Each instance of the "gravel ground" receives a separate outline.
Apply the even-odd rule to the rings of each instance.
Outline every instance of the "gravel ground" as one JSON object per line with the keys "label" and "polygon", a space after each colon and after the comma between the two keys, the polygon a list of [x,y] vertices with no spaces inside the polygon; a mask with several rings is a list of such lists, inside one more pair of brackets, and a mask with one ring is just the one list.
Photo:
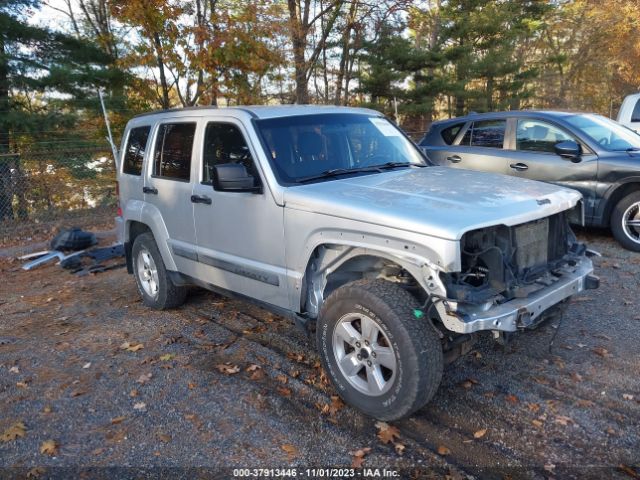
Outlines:
{"label": "gravel ground", "polygon": [[640,474],[640,313],[638,296],[640,255],[620,249],[607,233],[579,233],[581,237],[604,256],[595,260],[602,287],[573,299],[562,317],[553,319],[536,330],[516,336],[505,348],[484,336],[474,351],[446,367],[442,386],[432,402],[410,418],[386,427],[342,404],[323,374],[316,355],[302,333],[286,320],[247,304],[196,289],[185,306],[172,312],[152,312],[140,303],[133,278],[120,269],[80,278],[52,265],[24,273],[13,259],[0,259],[0,477],[70,478],[82,469],[87,477],[231,477],[231,468],[350,466],[362,462],[362,467],[396,468],[403,478],[638,478]]}

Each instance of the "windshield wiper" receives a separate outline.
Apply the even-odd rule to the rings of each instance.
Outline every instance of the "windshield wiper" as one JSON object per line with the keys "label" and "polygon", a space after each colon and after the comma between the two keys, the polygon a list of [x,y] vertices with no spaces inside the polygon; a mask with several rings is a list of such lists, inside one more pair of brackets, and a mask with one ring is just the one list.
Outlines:
{"label": "windshield wiper", "polygon": [[422,168],[427,166],[423,164],[417,164],[409,162],[388,162],[380,165],[376,165],[377,168],[388,169],[386,168],[405,167],[409,167],[413,166]]}
{"label": "windshield wiper", "polygon": [[322,173],[299,178],[294,181],[297,183],[303,183],[314,180],[338,176],[352,173],[367,172],[376,172],[380,173],[382,170],[378,167],[362,167],[351,169],[339,168],[327,170]]}

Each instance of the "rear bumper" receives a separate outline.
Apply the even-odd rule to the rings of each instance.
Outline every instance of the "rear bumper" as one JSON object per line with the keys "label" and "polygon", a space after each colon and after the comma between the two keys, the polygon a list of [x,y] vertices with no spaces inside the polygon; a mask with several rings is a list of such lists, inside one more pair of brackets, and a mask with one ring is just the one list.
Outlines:
{"label": "rear bumper", "polygon": [[493,306],[489,308],[462,306],[452,301],[442,302],[438,309],[442,319],[444,313],[443,323],[451,330],[460,333],[471,333],[484,330],[494,330],[512,332],[528,327],[536,323],[541,314],[550,308],[575,294],[588,289],[599,288],[599,278],[593,275],[593,266],[590,259],[584,258],[574,266],[563,268],[562,275],[555,283],[532,294],[525,298],[514,299],[503,304]]}

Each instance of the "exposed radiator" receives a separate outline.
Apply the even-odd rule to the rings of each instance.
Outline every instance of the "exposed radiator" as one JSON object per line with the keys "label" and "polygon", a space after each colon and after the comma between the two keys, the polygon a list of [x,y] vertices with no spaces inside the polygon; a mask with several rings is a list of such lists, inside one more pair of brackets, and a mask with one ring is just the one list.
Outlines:
{"label": "exposed radiator", "polygon": [[516,245],[515,258],[517,267],[520,271],[548,264],[549,219],[545,218],[537,221],[527,223],[514,227],[514,232]]}

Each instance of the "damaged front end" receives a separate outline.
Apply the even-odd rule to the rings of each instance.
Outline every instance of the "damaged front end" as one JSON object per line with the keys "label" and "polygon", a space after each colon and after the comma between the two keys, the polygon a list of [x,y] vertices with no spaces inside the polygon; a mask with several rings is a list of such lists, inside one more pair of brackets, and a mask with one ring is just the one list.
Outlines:
{"label": "damaged front end", "polygon": [[552,216],[510,227],[501,225],[468,232],[461,238],[461,271],[454,273],[440,273],[448,298],[442,301],[439,310],[444,323],[451,329],[464,334],[482,330],[515,331],[522,328],[533,328],[542,318],[542,313],[581,290],[598,287],[598,278],[591,275],[593,268],[585,245],[578,242],[569,225],[568,212],[561,212]]}

